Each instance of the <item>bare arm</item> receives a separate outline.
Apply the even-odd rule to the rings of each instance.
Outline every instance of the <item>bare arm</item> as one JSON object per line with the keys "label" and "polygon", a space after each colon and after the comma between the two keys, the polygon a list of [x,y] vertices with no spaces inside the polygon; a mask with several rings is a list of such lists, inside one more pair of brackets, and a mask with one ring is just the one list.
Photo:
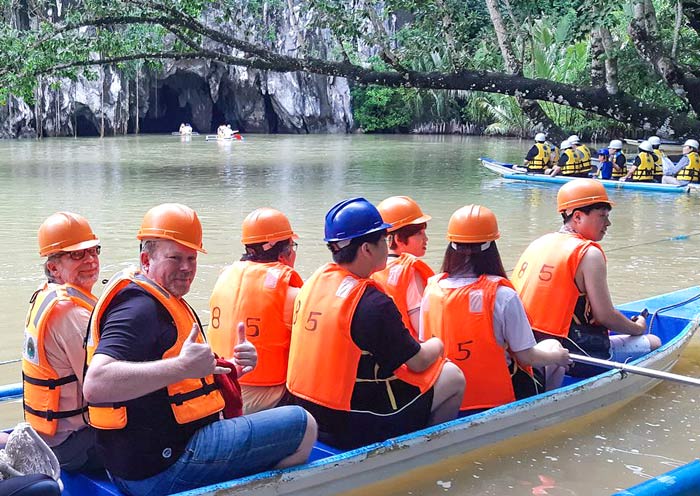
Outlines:
{"label": "bare arm", "polygon": [[538,343],[533,347],[514,353],[519,363],[525,365],[538,366],[555,365],[566,366],[570,364],[569,351],[561,346],[559,342],[555,340],[545,340]]}
{"label": "bare arm", "polygon": [[439,338],[433,337],[422,343],[421,344],[421,350],[405,363],[412,372],[422,372],[432,365],[435,361],[443,355],[444,347],[443,343]]}
{"label": "bare arm", "polygon": [[616,332],[632,335],[641,335],[646,333],[646,323],[644,318],[639,316],[635,322],[627,318],[614,308],[607,283],[607,270],[604,256],[598,248],[591,247],[584,256],[577,270],[576,277],[576,284],[587,296],[590,303],[593,316],[598,323]]}
{"label": "bare arm", "polygon": [[208,344],[195,342],[199,331],[198,325],[194,324],[190,335],[184,343],[180,354],[176,357],[146,362],[129,362],[117,360],[105,354],[95,354],[88,368],[83,389],[86,400],[92,403],[107,403],[131,400],[145,395],[187,378],[199,378],[214,373],[229,373],[230,369],[216,366],[214,355]]}

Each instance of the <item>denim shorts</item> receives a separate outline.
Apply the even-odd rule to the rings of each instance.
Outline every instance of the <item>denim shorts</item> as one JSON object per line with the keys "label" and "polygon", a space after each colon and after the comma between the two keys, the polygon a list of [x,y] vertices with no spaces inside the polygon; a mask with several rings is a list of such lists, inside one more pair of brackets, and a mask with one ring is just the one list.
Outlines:
{"label": "denim shorts", "polygon": [[184,453],[171,467],[156,475],[143,480],[131,481],[113,477],[113,481],[121,491],[134,496],[151,496],[175,493],[230,480],[274,468],[283,459],[297,451],[306,430],[307,418],[305,410],[295,406],[286,406],[232,419],[217,421],[197,431],[188,444]]}

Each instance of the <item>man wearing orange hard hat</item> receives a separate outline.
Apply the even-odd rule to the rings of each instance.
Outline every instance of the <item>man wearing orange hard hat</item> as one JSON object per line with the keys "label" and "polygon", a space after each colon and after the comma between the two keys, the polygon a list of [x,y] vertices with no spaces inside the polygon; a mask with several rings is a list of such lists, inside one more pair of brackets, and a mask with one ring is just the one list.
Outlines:
{"label": "man wearing orange hard hat", "polygon": [[[623,362],[631,358],[636,358],[660,346],[660,338],[647,333],[645,317],[639,315],[632,321],[614,308],[607,283],[606,259],[602,248],[599,244],[611,223],[608,217],[613,206],[601,182],[591,179],[577,179],[562,185],[557,196],[558,209],[563,219],[563,227],[557,232],[547,234],[532,242],[520,258],[511,276],[512,281],[522,300],[538,339],[556,337],[572,352]],[[568,373],[573,376],[586,377],[599,373],[602,369],[577,363]],[[614,330],[617,334],[610,336],[608,329]]]}
{"label": "man wearing orange hard hat", "polygon": [[282,212],[272,208],[257,208],[243,220],[241,241],[245,247],[245,252],[240,260],[225,268],[217,280],[210,301],[211,318],[208,335],[212,350],[220,356],[229,357],[237,343],[237,322],[244,322],[246,337],[258,349],[258,363],[255,370],[240,379],[244,413],[250,413],[286,404],[287,392],[285,385],[286,381],[294,301],[304,281],[294,269],[298,236],[294,232],[288,219]]}
{"label": "man wearing orange hard hat", "polygon": [[392,225],[387,230],[387,241],[389,245],[388,261],[385,268],[370,275],[394,301],[402,316],[403,323],[415,339],[418,339],[421,300],[428,278],[434,275],[434,271],[419,258],[426,254],[428,238],[426,233],[427,223],[432,217],[423,213],[419,205],[412,198],[405,196],[395,196],[383,200],[377,207],[384,222]]}
{"label": "man wearing orange hard hat", "polygon": [[[172,494],[274,468],[281,468],[302,463],[306,460],[316,438],[316,425],[313,418],[300,407],[283,407],[247,416],[219,419],[225,403],[213,375],[232,373],[231,369],[218,365],[213,352],[205,341],[195,312],[183,298],[188,293],[196,273],[198,252],[205,253],[202,243],[202,227],[196,212],[185,205],[168,203],[154,207],[146,213],[137,237],[141,242],[139,270],[127,269],[113,277],[96,305],[92,316],[87,345],[87,369],[84,392],[89,404],[91,424],[97,428],[97,446],[114,483],[126,494]],[[244,336],[232,351],[234,372],[240,375],[255,368],[257,358],[255,347],[246,341]]]}
{"label": "man wearing orange hard hat", "polygon": [[84,217],[70,212],[59,212],[47,217],[38,230],[39,255],[46,258],[43,269],[47,279],[32,296],[26,322],[22,364],[24,396],[23,403],[25,418],[54,451],[63,469],[68,471],[91,470],[102,468],[95,454],[95,432],[84,420],[85,405],[82,396],[82,387],[84,354],[83,345],[91,312],[97,300],[91,291],[99,276],[99,240]]}

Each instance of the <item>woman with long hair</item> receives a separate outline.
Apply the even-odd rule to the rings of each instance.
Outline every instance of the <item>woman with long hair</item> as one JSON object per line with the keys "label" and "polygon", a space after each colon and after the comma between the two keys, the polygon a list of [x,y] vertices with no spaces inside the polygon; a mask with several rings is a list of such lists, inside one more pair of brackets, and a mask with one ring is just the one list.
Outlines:
{"label": "woman with long hair", "polygon": [[468,205],[454,212],[449,222],[447,235],[448,243],[440,273],[429,280],[421,305],[421,335],[424,340],[434,335],[444,341],[447,357],[459,366],[468,381],[460,410],[462,415],[473,413],[533,395],[544,390],[543,379],[532,371],[531,366],[559,365],[557,372],[562,375],[570,361],[568,351],[555,340],[536,342],[520,299],[507,278],[495,240],[500,237],[496,217],[490,209],[477,205]]}

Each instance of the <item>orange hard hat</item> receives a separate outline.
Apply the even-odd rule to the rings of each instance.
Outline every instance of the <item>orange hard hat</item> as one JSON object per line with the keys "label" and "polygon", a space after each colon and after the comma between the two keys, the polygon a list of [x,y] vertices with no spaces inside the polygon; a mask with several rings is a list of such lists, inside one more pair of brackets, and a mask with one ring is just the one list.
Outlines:
{"label": "orange hard hat", "polygon": [[139,240],[155,238],[171,240],[189,248],[206,253],[202,245],[202,228],[201,223],[195,211],[185,205],[173,203],[165,203],[152,208],[145,214],[137,236]]}
{"label": "orange hard hat", "polygon": [[411,198],[407,196],[393,196],[382,201],[377,207],[384,222],[392,225],[387,232],[392,232],[410,224],[421,224],[431,220],[432,217],[423,213],[419,205]]}
{"label": "orange hard hat", "polygon": [[468,205],[459,209],[453,213],[448,224],[447,240],[458,243],[483,243],[499,239],[500,235],[495,214],[489,208],[479,205]]}
{"label": "orange hard hat", "polygon": [[603,185],[599,182],[593,179],[579,178],[571,181],[563,185],[559,190],[557,196],[557,206],[560,213],[583,207],[597,203],[608,203],[611,207],[615,204],[608,198],[607,193]]}
{"label": "orange hard hat", "polygon": [[93,247],[99,245],[99,240],[92,230],[87,220],[81,215],[69,212],[59,212],[50,216],[43,222],[38,231],[38,236],[39,252],[40,256],[49,256],[56,253],[79,250]]}
{"label": "orange hard hat", "polygon": [[249,214],[243,221],[241,241],[244,245],[263,243],[267,242],[271,243],[290,238],[297,239],[298,237],[292,230],[289,220],[282,212],[272,208],[263,207],[255,210]]}

